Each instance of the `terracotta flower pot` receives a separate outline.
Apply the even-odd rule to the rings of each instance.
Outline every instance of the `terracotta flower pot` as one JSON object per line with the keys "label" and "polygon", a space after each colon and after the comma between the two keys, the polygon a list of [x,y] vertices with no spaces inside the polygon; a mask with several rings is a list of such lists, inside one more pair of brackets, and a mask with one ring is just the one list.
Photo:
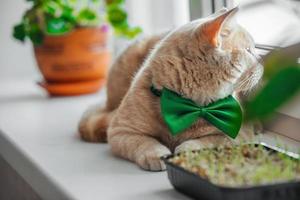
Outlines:
{"label": "terracotta flower pot", "polygon": [[66,35],[58,36],[47,36],[45,37],[42,45],[34,47],[35,56],[40,70],[44,77],[45,81],[39,84],[43,87],[52,95],[76,95],[95,92],[102,86],[105,80],[111,56],[107,46],[108,38],[108,32],[106,26],[99,28],[79,28]]}

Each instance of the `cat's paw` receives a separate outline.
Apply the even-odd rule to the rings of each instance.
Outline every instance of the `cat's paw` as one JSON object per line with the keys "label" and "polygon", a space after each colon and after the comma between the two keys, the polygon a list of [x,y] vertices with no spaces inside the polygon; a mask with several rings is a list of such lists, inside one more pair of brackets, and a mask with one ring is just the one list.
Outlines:
{"label": "cat's paw", "polygon": [[188,140],[184,142],[175,148],[175,153],[179,153],[181,152],[194,150],[198,150],[206,148],[212,148],[225,145],[228,146],[232,145],[236,142],[235,141],[230,139],[223,134],[222,133],[218,133],[218,134],[209,135],[196,139]]}
{"label": "cat's paw", "polygon": [[186,141],[181,144],[175,148],[175,154],[178,153],[188,151],[194,150],[198,150],[204,148],[205,148],[205,144],[204,146],[200,141],[196,140],[189,140],[187,141]]}
{"label": "cat's paw", "polygon": [[149,149],[140,154],[139,155],[136,159],[136,163],[142,168],[146,170],[153,171],[162,171],[166,169],[166,167],[164,163],[160,158],[165,155],[171,154],[170,150],[167,148],[163,146],[158,148]]}

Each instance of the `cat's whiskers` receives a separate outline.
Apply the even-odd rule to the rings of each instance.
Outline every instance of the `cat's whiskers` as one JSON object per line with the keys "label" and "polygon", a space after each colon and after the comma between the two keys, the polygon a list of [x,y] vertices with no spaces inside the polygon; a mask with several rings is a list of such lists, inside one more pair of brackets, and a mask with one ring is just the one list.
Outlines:
{"label": "cat's whiskers", "polygon": [[[254,88],[255,85],[257,85],[257,83],[260,79],[262,75],[262,71],[260,70],[253,70],[251,73],[251,74],[241,81],[239,83],[236,89],[236,90],[241,91],[246,91],[244,92],[249,93],[251,90],[248,89],[253,88]],[[259,65],[258,67],[260,67]]]}
{"label": "cat's whiskers", "polygon": [[239,82],[238,86],[238,90],[242,90],[246,88],[249,88],[247,87],[251,85],[250,84],[252,81],[255,75],[254,75],[252,72],[250,76],[249,76],[245,79],[244,79],[240,82]]}

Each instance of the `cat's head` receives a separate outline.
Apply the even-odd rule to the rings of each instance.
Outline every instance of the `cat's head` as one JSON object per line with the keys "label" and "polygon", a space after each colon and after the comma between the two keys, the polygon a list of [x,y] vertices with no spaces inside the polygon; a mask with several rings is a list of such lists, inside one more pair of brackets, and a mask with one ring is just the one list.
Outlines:
{"label": "cat's head", "polygon": [[257,84],[261,77],[263,72],[263,68],[257,60],[257,56],[254,51],[255,45],[253,40],[249,33],[236,22],[235,17],[238,9],[235,8],[230,10],[224,9],[206,18],[193,21],[175,30],[167,35],[156,48],[152,55],[152,61],[155,66],[153,80],[153,84],[160,88],[165,87],[174,91],[201,104],[207,104],[211,102],[227,96],[235,92],[251,90]]}

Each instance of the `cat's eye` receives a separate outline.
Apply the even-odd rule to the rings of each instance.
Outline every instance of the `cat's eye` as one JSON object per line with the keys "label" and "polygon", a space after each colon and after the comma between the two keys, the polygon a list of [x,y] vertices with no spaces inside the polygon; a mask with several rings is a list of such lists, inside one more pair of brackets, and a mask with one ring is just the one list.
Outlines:
{"label": "cat's eye", "polygon": [[248,47],[247,46],[246,51],[252,55],[254,55],[252,50],[250,50],[252,49]]}
{"label": "cat's eye", "polygon": [[223,31],[222,29],[221,36],[224,37],[228,37],[230,34],[230,30],[228,29],[224,29]]}

